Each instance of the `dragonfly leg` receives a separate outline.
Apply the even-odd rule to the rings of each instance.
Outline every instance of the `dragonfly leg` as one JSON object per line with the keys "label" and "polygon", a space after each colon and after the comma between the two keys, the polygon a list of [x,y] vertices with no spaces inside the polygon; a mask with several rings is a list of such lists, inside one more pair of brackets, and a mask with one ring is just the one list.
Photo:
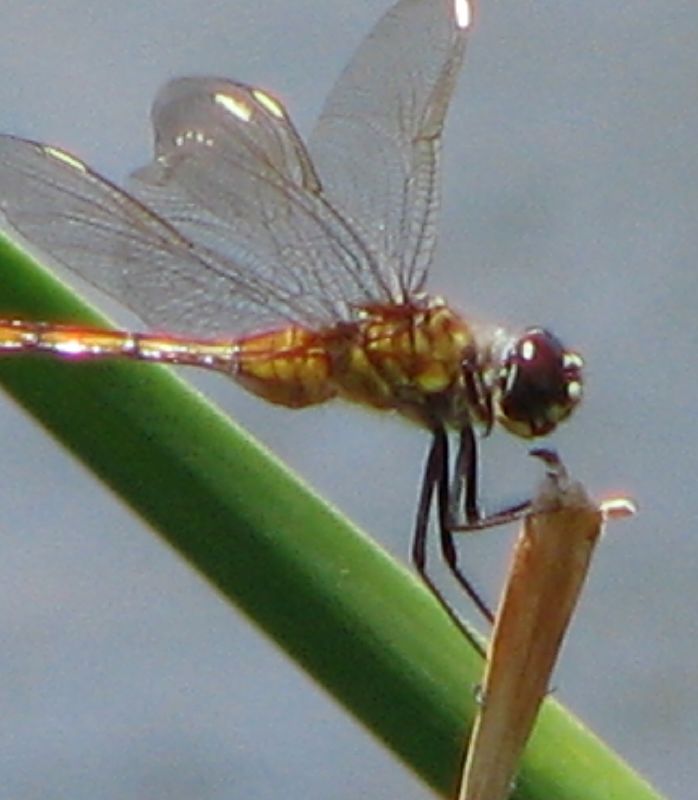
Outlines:
{"label": "dragonfly leg", "polygon": [[[412,561],[418,574],[454,623],[479,652],[483,654],[483,648],[457,614],[427,572],[427,538],[432,502],[437,503],[440,549],[449,571],[485,619],[492,624],[495,617],[492,611],[460,567],[454,534],[480,531],[517,520],[525,516],[530,511],[530,500],[489,515],[482,514],[478,501],[478,453],[475,432],[470,428],[465,428],[461,433],[459,448],[453,471],[453,479],[450,483],[448,437],[444,428],[436,428],[434,432],[425,467],[412,546]],[[464,512],[465,522],[455,522],[461,515],[461,507]]]}
{"label": "dragonfly leg", "polygon": [[[530,500],[488,515],[483,514],[478,501],[479,457],[476,435],[470,426],[461,430],[459,448],[454,465],[452,482],[449,490],[446,476],[438,485],[439,526],[442,555],[451,573],[486,620],[491,623],[495,620],[493,612],[460,568],[454,534],[480,531],[518,520],[525,516],[530,510]],[[464,512],[465,522],[454,521],[463,518],[461,508]]]}
{"label": "dragonfly leg", "polygon": [[[427,458],[417,512],[416,525],[412,545],[412,562],[421,579],[457,627],[476,650],[484,657],[484,649],[472,631],[464,624],[428,573],[426,566],[427,558],[426,547],[430,513],[435,492],[439,511],[439,523],[442,551],[452,571],[451,563],[455,563],[455,549],[453,541],[444,524],[448,517],[449,488],[448,483],[448,441],[446,433],[443,429],[436,429],[434,434]],[[461,583],[470,597],[480,599],[464,577]],[[453,561],[449,562],[452,553]]]}
{"label": "dragonfly leg", "polygon": [[478,522],[481,518],[478,502],[478,457],[477,442],[472,428],[468,427],[461,432],[459,448],[454,467],[453,480],[449,489],[448,464],[437,486],[438,496],[439,527],[441,550],[445,561],[451,573],[486,620],[492,623],[494,619],[492,611],[460,568],[453,533],[461,529],[453,523],[454,514],[458,514],[465,491],[464,508],[467,522]]}
{"label": "dragonfly leg", "polygon": [[[468,427],[461,432],[459,449],[454,467],[450,504],[451,513],[449,527],[450,533],[461,533],[476,532],[520,520],[530,511],[531,501],[527,500],[490,514],[484,514],[479,504],[478,493],[479,473],[478,475],[479,459],[477,441],[473,429]],[[455,521],[463,518],[460,513],[462,507],[464,511],[464,521]],[[463,493],[465,489],[465,499],[463,503]]]}

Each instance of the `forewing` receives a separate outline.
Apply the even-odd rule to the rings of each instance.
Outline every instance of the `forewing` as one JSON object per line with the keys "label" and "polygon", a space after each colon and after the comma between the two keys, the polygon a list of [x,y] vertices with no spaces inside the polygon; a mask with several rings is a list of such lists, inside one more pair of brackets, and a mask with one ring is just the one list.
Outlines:
{"label": "forewing", "polygon": [[421,289],[436,241],[436,217],[439,205],[440,175],[439,161],[443,123],[463,57],[470,12],[467,0],[402,0],[383,17],[352,59],[329,96],[308,147],[328,198],[340,209],[376,255],[386,284],[392,279],[393,294],[399,297]]}
{"label": "forewing", "polygon": [[322,323],[351,317],[353,306],[388,300],[390,296],[377,281],[371,257],[361,241],[325,199],[307,151],[282,104],[264,90],[218,78],[180,78],[165,86],[156,99],[152,114],[155,136],[155,161],[135,173],[129,186],[136,195],[194,241],[241,260],[261,282],[280,283],[306,299],[308,313]]}
{"label": "forewing", "polygon": [[123,303],[151,326],[174,333],[218,336],[231,334],[267,322],[283,320],[303,321],[304,302],[282,283],[264,282],[238,261],[192,241],[178,229],[66,152],[39,143],[0,135],[0,209],[8,224],[25,240],[102,291]]}

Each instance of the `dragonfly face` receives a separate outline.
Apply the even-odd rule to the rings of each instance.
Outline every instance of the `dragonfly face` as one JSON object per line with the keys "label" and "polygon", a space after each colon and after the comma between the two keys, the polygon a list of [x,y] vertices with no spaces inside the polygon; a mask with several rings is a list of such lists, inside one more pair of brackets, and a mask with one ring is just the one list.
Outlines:
{"label": "dragonfly face", "polygon": [[[166,85],[154,102],[155,153],[152,162],[134,173],[125,192],[73,156],[53,147],[8,136],[0,136],[0,210],[15,233],[129,308],[160,334],[82,330],[15,320],[0,322],[0,354],[42,352],[73,359],[123,357],[221,370],[266,400],[296,408],[338,397],[400,412],[430,429],[433,435],[416,525],[414,560],[424,576],[422,546],[435,493],[443,542],[450,537],[448,428],[455,428],[462,440],[454,482],[465,485],[464,514],[471,523],[478,519],[476,425],[489,430],[496,421],[523,438],[546,434],[571,413],[581,396],[581,360],[543,330],[531,329],[517,340],[498,332],[487,337],[465,318],[423,294],[434,252],[439,204],[441,134],[471,25],[468,0],[400,0],[379,22],[334,86],[306,147],[282,103],[266,90],[217,78],[181,78]],[[455,572],[455,555],[444,553]]]}
{"label": "dragonfly face", "polygon": [[511,432],[523,438],[530,438],[548,435],[556,426],[570,415],[582,398],[582,358],[577,354],[567,350],[555,336],[544,329],[533,328],[526,331],[510,345],[504,354],[497,381],[496,393],[497,421]]}

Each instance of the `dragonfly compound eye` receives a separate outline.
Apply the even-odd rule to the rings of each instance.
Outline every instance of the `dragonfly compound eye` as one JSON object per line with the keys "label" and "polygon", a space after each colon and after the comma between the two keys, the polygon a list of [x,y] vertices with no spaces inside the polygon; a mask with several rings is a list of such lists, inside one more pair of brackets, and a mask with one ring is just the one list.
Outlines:
{"label": "dragonfly compound eye", "polygon": [[568,417],[582,398],[582,359],[577,353],[565,349],[561,342],[549,332],[541,328],[530,328],[511,344],[504,354],[497,381],[497,420],[509,431],[524,438],[547,435],[562,421]]}

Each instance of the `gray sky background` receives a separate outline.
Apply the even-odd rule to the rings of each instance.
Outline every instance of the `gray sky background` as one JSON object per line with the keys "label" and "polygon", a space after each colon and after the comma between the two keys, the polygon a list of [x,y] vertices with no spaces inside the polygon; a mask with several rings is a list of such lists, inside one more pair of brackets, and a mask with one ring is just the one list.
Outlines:
{"label": "gray sky background", "polygon": [[[441,242],[431,289],[448,295],[455,306],[517,326],[544,323],[586,354],[588,389],[584,408],[554,440],[572,469],[594,492],[628,491],[641,503],[638,519],[613,526],[601,546],[555,680],[558,695],[673,800],[695,798],[698,731],[696,574],[697,369],[698,131],[698,6],[691,0],[601,2],[597,0],[480,0],[479,17],[448,126]],[[9,402],[0,397],[0,708],[0,798],[273,798],[427,798],[428,791],[219,598],[85,471]],[[388,2],[170,0],[166,2],[6,1],[0,50],[0,129],[68,147],[107,175],[118,180],[149,157],[149,104],[158,86],[175,75],[215,73],[267,86],[285,99],[299,128],[307,133],[334,78]],[[198,384],[398,556],[405,557],[426,437],[399,421],[336,405],[299,414],[266,407],[221,378],[207,377]],[[521,444],[496,435],[486,448],[488,497],[498,503],[524,494],[537,474]],[[474,576],[494,596],[505,566],[509,534],[498,532],[466,545]]]}

